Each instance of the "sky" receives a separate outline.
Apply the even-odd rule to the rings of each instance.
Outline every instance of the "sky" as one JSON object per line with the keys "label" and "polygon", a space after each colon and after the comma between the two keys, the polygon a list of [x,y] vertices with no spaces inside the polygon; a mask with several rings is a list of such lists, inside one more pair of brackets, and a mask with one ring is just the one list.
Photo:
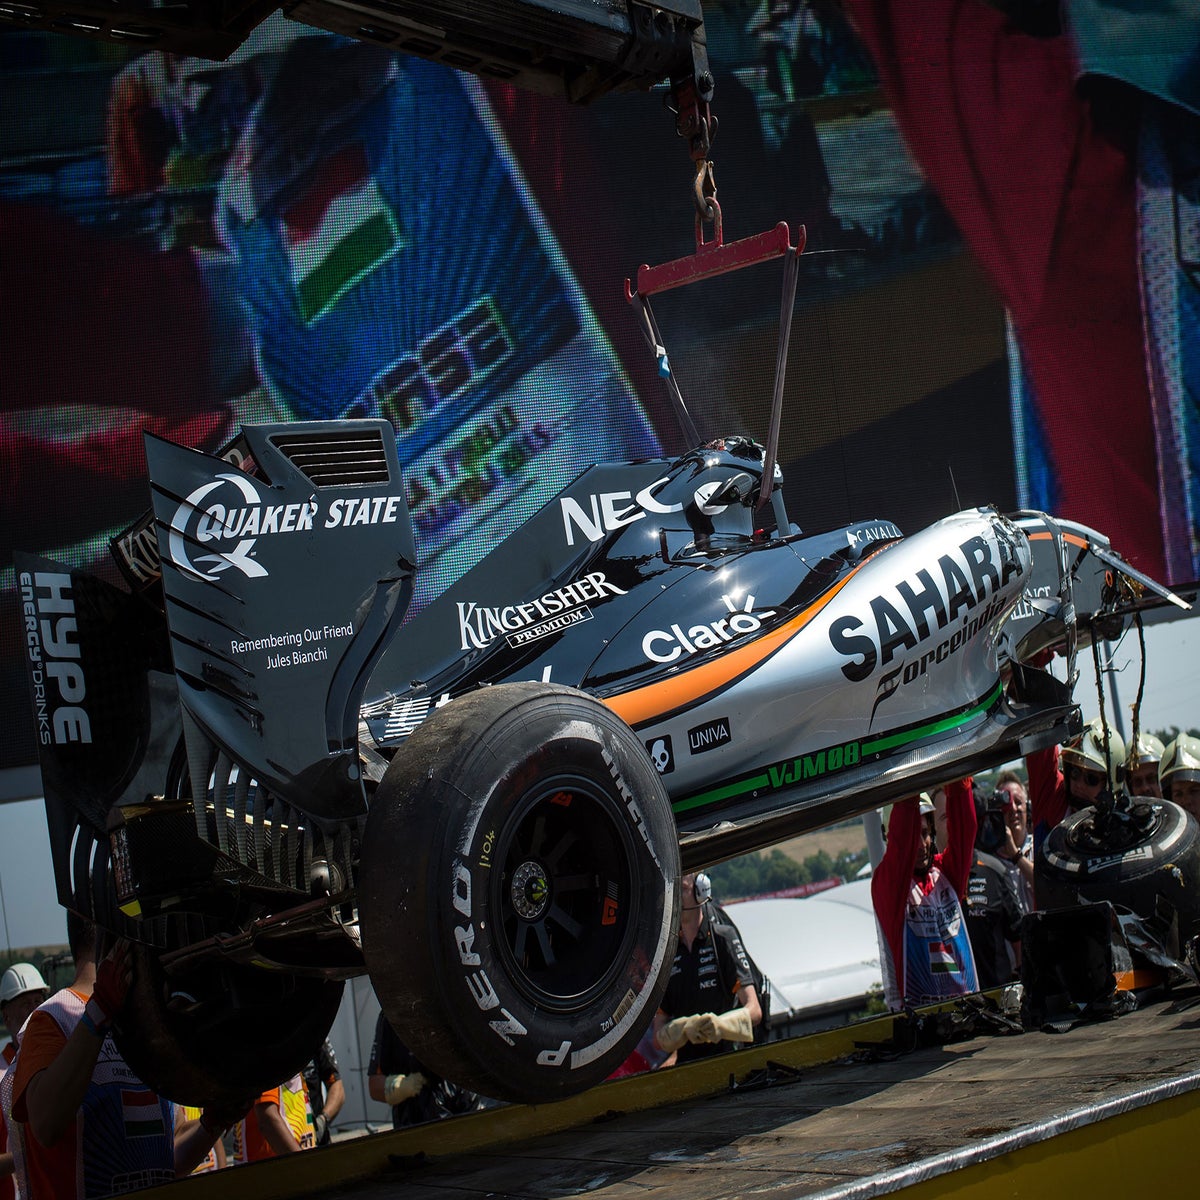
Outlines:
{"label": "sky", "polygon": [[[1140,724],[1143,731],[1200,729],[1200,617],[1184,618],[1146,626],[1146,677]],[[1131,707],[1137,695],[1140,664],[1140,655],[1136,630],[1131,629],[1113,649],[1113,679],[1122,710],[1123,724],[1118,725],[1119,732],[1128,737]],[[1081,662],[1080,680],[1075,693],[1086,721],[1097,715],[1098,705],[1089,649]]]}
{"label": "sky", "polygon": [[[65,919],[55,895],[44,807],[40,799],[0,804],[0,896],[3,900],[0,927],[5,949],[65,943]],[[1200,619],[1182,619],[1146,626],[1147,676],[1140,725],[1146,731],[1200,728]],[[1139,659],[1136,631],[1131,630],[1113,649],[1114,680],[1123,723],[1118,730],[1128,735],[1131,707],[1138,687]],[[1075,692],[1087,721],[1096,715],[1098,708],[1090,651],[1081,656],[1081,676]],[[1110,702],[1109,716],[1116,717]]]}

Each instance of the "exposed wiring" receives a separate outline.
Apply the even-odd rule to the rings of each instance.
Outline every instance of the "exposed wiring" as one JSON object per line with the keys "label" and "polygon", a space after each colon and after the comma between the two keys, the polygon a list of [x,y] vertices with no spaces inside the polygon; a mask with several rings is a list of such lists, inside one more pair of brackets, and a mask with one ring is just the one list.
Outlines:
{"label": "exposed wiring", "polygon": [[1146,680],[1146,653],[1144,629],[1141,611],[1136,611],[1135,622],[1138,633],[1140,656],[1139,684],[1132,710],[1131,735],[1131,759],[1133,766],[1139,765],[1138,747],[1140,735],[1140,715]]}

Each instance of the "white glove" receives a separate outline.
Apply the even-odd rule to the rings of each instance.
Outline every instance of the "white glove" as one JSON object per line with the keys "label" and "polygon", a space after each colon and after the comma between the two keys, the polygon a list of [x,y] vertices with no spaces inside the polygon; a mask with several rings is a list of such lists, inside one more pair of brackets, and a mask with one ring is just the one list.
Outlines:
{"label": "white glove", "polygon": [[688,1039],[692,1044],[714,1043],[721,1040],[716,1031],[717,1018],[713,1012],[703,1013],[689,1019],[690,1023],[687,1032]]}
{"label": "white glove", "polygon": [[385,1078],[384,1091],[385,1101],[389,1104],[395,1106],[417,1095],[427,1083],[426,1077],[419,1072],[412,1072],[408,1074],[398,1074],[390,1075]]}
{"label": "white glove", "polygon": [[660,1049],[669,1054],[675,1051],[688,1040],[687,1029],[688,1023],[694,1019],[690,1017],[679,1017],[669,1021],[659,1030],[656,1040]]}
{"label": "white glove", "polygon": [[747,1008],[740,1006],[728,1012],[718,1015],[710,1013],[698,1017],[696,1026],[689,1030],[689,1038],[694,1042],[715,1043],[724,1040],[733,1042],[748,1043],[753,1040],[753,1026],[750,1012]]}

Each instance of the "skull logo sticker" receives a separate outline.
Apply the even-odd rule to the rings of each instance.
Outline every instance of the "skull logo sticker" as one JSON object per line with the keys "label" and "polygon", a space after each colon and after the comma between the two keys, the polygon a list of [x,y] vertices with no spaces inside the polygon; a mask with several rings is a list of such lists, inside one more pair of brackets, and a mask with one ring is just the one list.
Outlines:
{"label": "skull logo sticker", "polygon": [[664,735],[646,743],[646,747],[656,769],[661,776],[671,773],[675,767],[671,739],[669,735]]}

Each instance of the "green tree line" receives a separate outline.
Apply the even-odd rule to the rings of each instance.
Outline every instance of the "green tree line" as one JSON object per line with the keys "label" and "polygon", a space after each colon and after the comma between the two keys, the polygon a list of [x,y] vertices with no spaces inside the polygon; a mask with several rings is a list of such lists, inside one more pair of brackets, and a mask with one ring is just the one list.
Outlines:
{"label": "green tree line", "polygon": [[716,899],[721,900],[751,897],[832,878],[849,879],[867,862],[867,850],[839,853],[835,858],[823,849],[799,862],[776,847],[764,854],[749,854],[718,865],[708,871]]}

